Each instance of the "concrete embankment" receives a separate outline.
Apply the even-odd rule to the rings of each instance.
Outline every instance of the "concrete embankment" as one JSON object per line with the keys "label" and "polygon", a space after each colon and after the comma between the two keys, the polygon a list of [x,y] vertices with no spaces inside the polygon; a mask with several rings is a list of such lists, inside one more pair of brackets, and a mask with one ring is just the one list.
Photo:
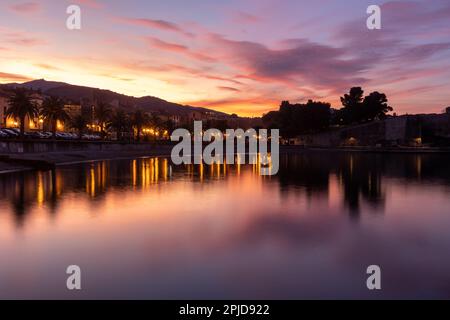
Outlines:
{"label": "concrete embankment", "polygon": [[126,143],[104,142],[79,142],[57,141],[33,142],[27,141],[23,142],[19,141],[8,141],[4,142],[0,142],[0,173],[27,169],[48,170],[52,169],[59,165],[78,163],[89,161],[115,159],[127,159],[150,156],[161,156],[170,155],[172,144],[168,143]]}

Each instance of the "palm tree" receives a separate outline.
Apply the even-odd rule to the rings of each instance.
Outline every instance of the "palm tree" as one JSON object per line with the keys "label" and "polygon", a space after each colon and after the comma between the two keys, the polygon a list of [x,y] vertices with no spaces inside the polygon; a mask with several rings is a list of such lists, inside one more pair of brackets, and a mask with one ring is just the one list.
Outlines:
{"label": "palm tree", "polygon": [[136,138],[139,143],[140,139],[140,138],[143,126],[145,126],[149,121],[147,114],[142,111],[143,110],[138,109],[132,114],[131,119],[131,123],[134,128],[136,128],[137,133],[137,137]]}
{"label": "palm tree", "polygon": [[111,117],[108,123],[107,122],[107,127],[112,129],[113,130],[117,133],[117,140],[121,140],[122,136],[122,132],[126,131],[128,126],[128,121],[126,113],[122,110],[117,110]]}
{"label": "palm tree", "polygon": [[102,136],[104,139],[106,135],[105,131],[106,125],[111,116],[111,109],[108,104],[107,104],[103,102],[99,102],[94,111],[95,117],[100,127]]}
{"label": "palm tree", "polygon": [[38,115],[38,108],[36,104],[31,100],[30,96],[25,89],[16,89],[14,93],[8,100],[8,104],[9,106],[5,114],[8,117],[12,117],[19,120],[20,124],[20,136],[23,137],[25,130],[25,118],[27,117],[31,119]]}
{"label": "palm tree", "polygon": [[57,137],[56,136],[57,124],[58,121],[65,122],[71,119],[64,109],[64,101],[57,97],[50,97],[45,99],[42,105],[40,113],[41,116],[52,124],[52,128],[53,138]]}
{"label": "palm tree", "polygon": [[88,124],[88,121],[84,115],[80,114],[79,114],[72,119],[70,124],[72,128],[78,131],[78,136],[80,140],[82,137],[82,135]]}
{"label": "palm tree", "polygon": [[163,122],[161,119],[161,118],[154,114],[153,113],[150,119],[151,127],[152,125],[154,132],[155,130],[155,135],[159,135],[160,132],[163,128]]}

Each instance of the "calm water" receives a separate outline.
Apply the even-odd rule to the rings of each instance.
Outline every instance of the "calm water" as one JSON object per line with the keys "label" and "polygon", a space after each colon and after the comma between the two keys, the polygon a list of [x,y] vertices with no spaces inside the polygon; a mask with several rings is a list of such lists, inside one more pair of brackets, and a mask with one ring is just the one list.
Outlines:
{"label": "calm water", "polygon": [[[0,175],[0,298],[234,298],[273,299],[311,298],[450,298],[450,157],[442,155],[375,155],[327,153],[314,153],[282,157],[278,176],[261,178],[255,166],[194,166],[171,167],[168,159],[158,158],[92,163],[58,168],[55,172],[26,172]],[[373,263],[382,267],[382,291],[370,293],[366,288],[366,268]],[[73,263],[82,268],[82,292],[71,292],[66,289],[66,267]]]}

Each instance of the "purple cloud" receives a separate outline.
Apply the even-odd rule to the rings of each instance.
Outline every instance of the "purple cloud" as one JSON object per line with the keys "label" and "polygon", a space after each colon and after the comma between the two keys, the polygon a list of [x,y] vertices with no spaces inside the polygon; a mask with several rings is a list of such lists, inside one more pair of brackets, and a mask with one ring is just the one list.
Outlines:
{"label": "purple cloud", "polygon": [[361,83],[367,80],[358,74],[370,67],[368,61],[360,59],[345,59],[346,50],[316,43],[303,39],[296,39],[288,40],[290,48],[278,49],[271,49],[262,44],[248,41],[233,41],[218,35],[211,35],[211,41],[214,45],[217,52],[221,52],[222,59],[230,64],[252,80],[280,82],[292,82],[313,84],[325,88],[346,88],[352,84]]}

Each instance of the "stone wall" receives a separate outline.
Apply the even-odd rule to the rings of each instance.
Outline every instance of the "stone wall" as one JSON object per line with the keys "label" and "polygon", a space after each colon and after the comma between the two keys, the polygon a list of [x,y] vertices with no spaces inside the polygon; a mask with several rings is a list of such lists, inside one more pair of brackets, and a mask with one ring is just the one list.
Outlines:
{"label": "stone wall", "polygon": [[336,128],[326,132],[310,135],[306,135],[302,136],[297,139],[303,145],[310,146],[331,147],[347,145],[370,146],[382,145],[384,146],[405,145],[403,146],[417,144],[425,136],[430,137],[424,142],[432,144],[447,139],[450,141],[450,114],[442,114],[407,115],[389,118],[383,121],[379,121],[342,128]]}
{"label": "stone wall", "polygon": [[418,115],[423,128],[424,134],[430,133],[432,135],[436,137],[446,138],[450,138],[450,113],[445,114],[441,114],[423,115]]}

